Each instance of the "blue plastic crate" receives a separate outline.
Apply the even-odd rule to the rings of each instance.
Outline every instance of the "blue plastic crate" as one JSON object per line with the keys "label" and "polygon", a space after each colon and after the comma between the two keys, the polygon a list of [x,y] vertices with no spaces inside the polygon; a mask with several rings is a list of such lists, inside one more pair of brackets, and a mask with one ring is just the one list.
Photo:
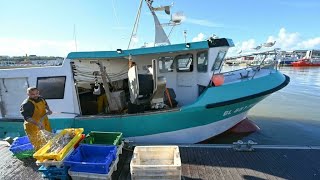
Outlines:
{"label": "blue plastic crate", "polygon": [[30,143],[30,141],[28,137],[29,136],[21,136],[23,137],[18,137],[13,143],[13,145],[17,144],[15,145],[21,145],[25,144]]}
{"label": "blue plastic crate", "polygon": [[47,176],[43,174],[42,177],[46,179],[53,180],[69,180],[72,178],[68,175],[51,175]]}
{"label": "blue plastic crate", "polygon": [[34,150],[33,146],[30,142],[28,136],[22,136],[24,137],[20,137],[16,139],[13,143],[10,148],[10,150],[13,154],[17,154],[25,151],[32,151]]}
{"label": "blue plastic crate", "polygon": [[38,170],[38,171],[43,173],[42,176],[44,178],[46,178],[50,180],[57,180],[55,179],[67,180],[71,179],[69,175],[68,174],[68,169],[69,168],[65,167],[58,168],[54,166],[44,167],[46,166],[41,166]]}
{"label": "blue plastic crate", "polygon": [[116,159],[117,154],[117,147],[113,145],[112,146],[90,145],[85,144],[81,144],[78,148],[73,151],[64,161],[64,165],[66,166],[70,166],[70,170],[76,172],[84,172],[93,173],[106,174],[109,172],[111,163]]}
{"label": "blue plastic crate", "polygon": [[38,170],[38,171],[43,173],[46,176],[55,176],[60,175],[65,176],[63,175],[68,175],[68,168],[66,167],[62,167],[60,168],[53,166],[46,167],[42,165]]}

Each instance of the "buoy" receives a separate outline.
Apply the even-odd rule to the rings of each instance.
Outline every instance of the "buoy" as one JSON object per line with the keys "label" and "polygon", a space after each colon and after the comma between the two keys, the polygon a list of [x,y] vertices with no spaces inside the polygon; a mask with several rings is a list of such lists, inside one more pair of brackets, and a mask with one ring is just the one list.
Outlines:
{"label": "buoy", "polygon": [[212,79],[211,79],[214,85],[217,86],[221,86],[224,82],[224,78],[223,74],[217,74],[213,75]]}

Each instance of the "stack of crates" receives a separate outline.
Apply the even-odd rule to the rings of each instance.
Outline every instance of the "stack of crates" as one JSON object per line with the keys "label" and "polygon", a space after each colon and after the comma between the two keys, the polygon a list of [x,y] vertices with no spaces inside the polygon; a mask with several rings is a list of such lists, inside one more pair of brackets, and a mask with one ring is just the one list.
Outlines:
{"label": "stack of crates", "polygon": [[181,160],[178,146],[136,146],[133,153],[133,157],[130,163],[130,167],[131,177],[132,180],[145,179],[151,180],[152,179],[156,179],[161,180],[159,179],[174,180],[181,180]]}
{"label": "stack of crates", "polygon": [[51,180],[59,179],[62,180],[67,180],[71,179],[68,174],[68,168],[64,167],[60,167],[52,166],[47,167],[43,165],[37,170],[40,172],[42,172],[42,177]]}
{"label": "stack of crates", "polygon": [[[76,145],[82,138],[82,132],[85,130],[82,128],[72,128],[68,129],[65,129],[55,136],[45,145],[35,153],[34,153],[33,157],[39,162],[42,162],[50,160],[59,161],[63,160],[70,151],[71,150],[73,150]],[[60,138],[66,134],[72,132],[76,133],[75,134],[75,136],[70,140],[68,144],[63,147],[59,152],[47,152],[49,151],[51,147],[58,138]]]}
{"label": "stack of crates", "polygon": [[[52,180],[57,179],[66,180],[71,179],[68,173],[68,167],[64,166],[63,162],[67,157],[70,153],[71,154],[85,136],[81,133],[85,130],[83,128],[79,128],[75,129],[71,128],[69,129],[65,129],[60,132],[56,135],[44,146],[36,152],[33,156],[37,159],[36,164],[39,166],[41,166],[38,170],[44,174],[41,175],[45,178]],[[68,144],[63,147],[59,152],[48,152],[48,151],[53,143],[55,141],[59,138],[66,134],[71,132],[75,132],[75,136],[70,140]]]}
{"label": "stack of crates", "polygon": [[69,171],[69,175],[71,176],[73,180],[84,179],[111,179],[112,172],[116,170],[116,166],[118,162],[119,158],[117,156],[117,146],[106,146],[96,145],[80,144],[80,146],[71,153],[64,161],[64,166],[70,167]]}
{"label": "stack of crates", "polygon": [[[79,145],[83,148],[78,150],[80,151],[87,152],[93,150],[101,149],[105,149],[107,151],[99,155],[101,156],[93,161],[89,156],[82,154],[84,156],[73,159],[73,164],[74,168],[70,168],[69,175],[74,179],[84,179],[88,178],[93,179],[111,179],[112,173],[117,170],[117,164],[119,160],[119,155],[122,154],[122,148],[124,144],[122,141],[122,132],[107,132],[91,131]],[[94,163],[90,165],[93,167],[96,166],[100,163],[104,164],[105,169],[98,172],[91,169],[91,170],[87,168],[85,172],[81,170],[83,167],[79,168],[81,165],[77,165],[77,160],[82,159],[89,162]],[[105,156],[108,157],[114,157],[108,160],[112,161],[105,161]],[[79,166],[77,168],[74,166]]]}
{"label": "stack of crates", "polygon": [[34,153],[34,149],[32,144],[31,144],[29,139],[28,136],[24,136],[22,137],[18,137],[13,143],[10,148],[10,150],[13,154],[13,155],[19,159],[27,158],[32,157]]}
{"label": "stack of crates", "polygon": [[81,143],[84,144],[88,144],[101,145],[108,146],[113,145],[117,146],[117,155],[118,157],[121,153],[122,155],[122,149],[124,144],[122,140],[122,133],[120,132],[105,132],[95,131],[91,131]]}
{"label": "stack of crates", "polygon": [[73,149],[71,149],[62,160],[59,161],[53,160],[36,161],[36,164],[41,167],[37,170],[40,172],[42,172],[42,177],[45,178],[52,180],[58,179],[65,180],[71,179],[68,173],[68,167],[64,166],[63,162],[68,156],[70,154],[75,150]]}

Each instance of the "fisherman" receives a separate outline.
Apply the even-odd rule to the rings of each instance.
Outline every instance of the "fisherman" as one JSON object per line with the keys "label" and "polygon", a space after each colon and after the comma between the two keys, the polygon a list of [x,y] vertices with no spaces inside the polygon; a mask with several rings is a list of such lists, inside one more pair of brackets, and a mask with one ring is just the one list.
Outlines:
{"label": "fisherman", "polygon": [[30,141],[34,147],[35,151],[39,150],[40,149],[43,144],[44,146],[43,138],[41,138],[40,130],[45,130],[49,132],[51,132],[52,131],[47,115],[53,114],[49,107],[45,99],[39,95],[39,90],[35,87],[28,87],[27,92],[28,98],[23,101],[20,108],[20,112],[24,118],[24,129],[26,134],[29,138]]}
{"label": "fisherman", "polygon": [[104,87],[102,83],[98,83],[96,82],[93,90],[93,94],[97,96],[97,108],[98,114],[102,114],[108,111],[107,110],[108,105],[106,93]]}
{"label": "fisherman", "polygon": [[133,59],[131,55],[129,55],[128,62],[128,66],[129,70],[130,68],[135,66],[136,64],[136,63]]}

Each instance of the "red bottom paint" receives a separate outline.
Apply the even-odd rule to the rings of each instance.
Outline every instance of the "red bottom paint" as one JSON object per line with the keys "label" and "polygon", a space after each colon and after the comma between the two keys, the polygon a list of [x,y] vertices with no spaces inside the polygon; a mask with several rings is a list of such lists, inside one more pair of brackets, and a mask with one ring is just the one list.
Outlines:
{"label": "red bottom paint", "polygon": [[245,119],[234,126],[227,131],[227,132],[232,133],[250,133],[255,132],[261,129],[252,121],[247,118]]}

